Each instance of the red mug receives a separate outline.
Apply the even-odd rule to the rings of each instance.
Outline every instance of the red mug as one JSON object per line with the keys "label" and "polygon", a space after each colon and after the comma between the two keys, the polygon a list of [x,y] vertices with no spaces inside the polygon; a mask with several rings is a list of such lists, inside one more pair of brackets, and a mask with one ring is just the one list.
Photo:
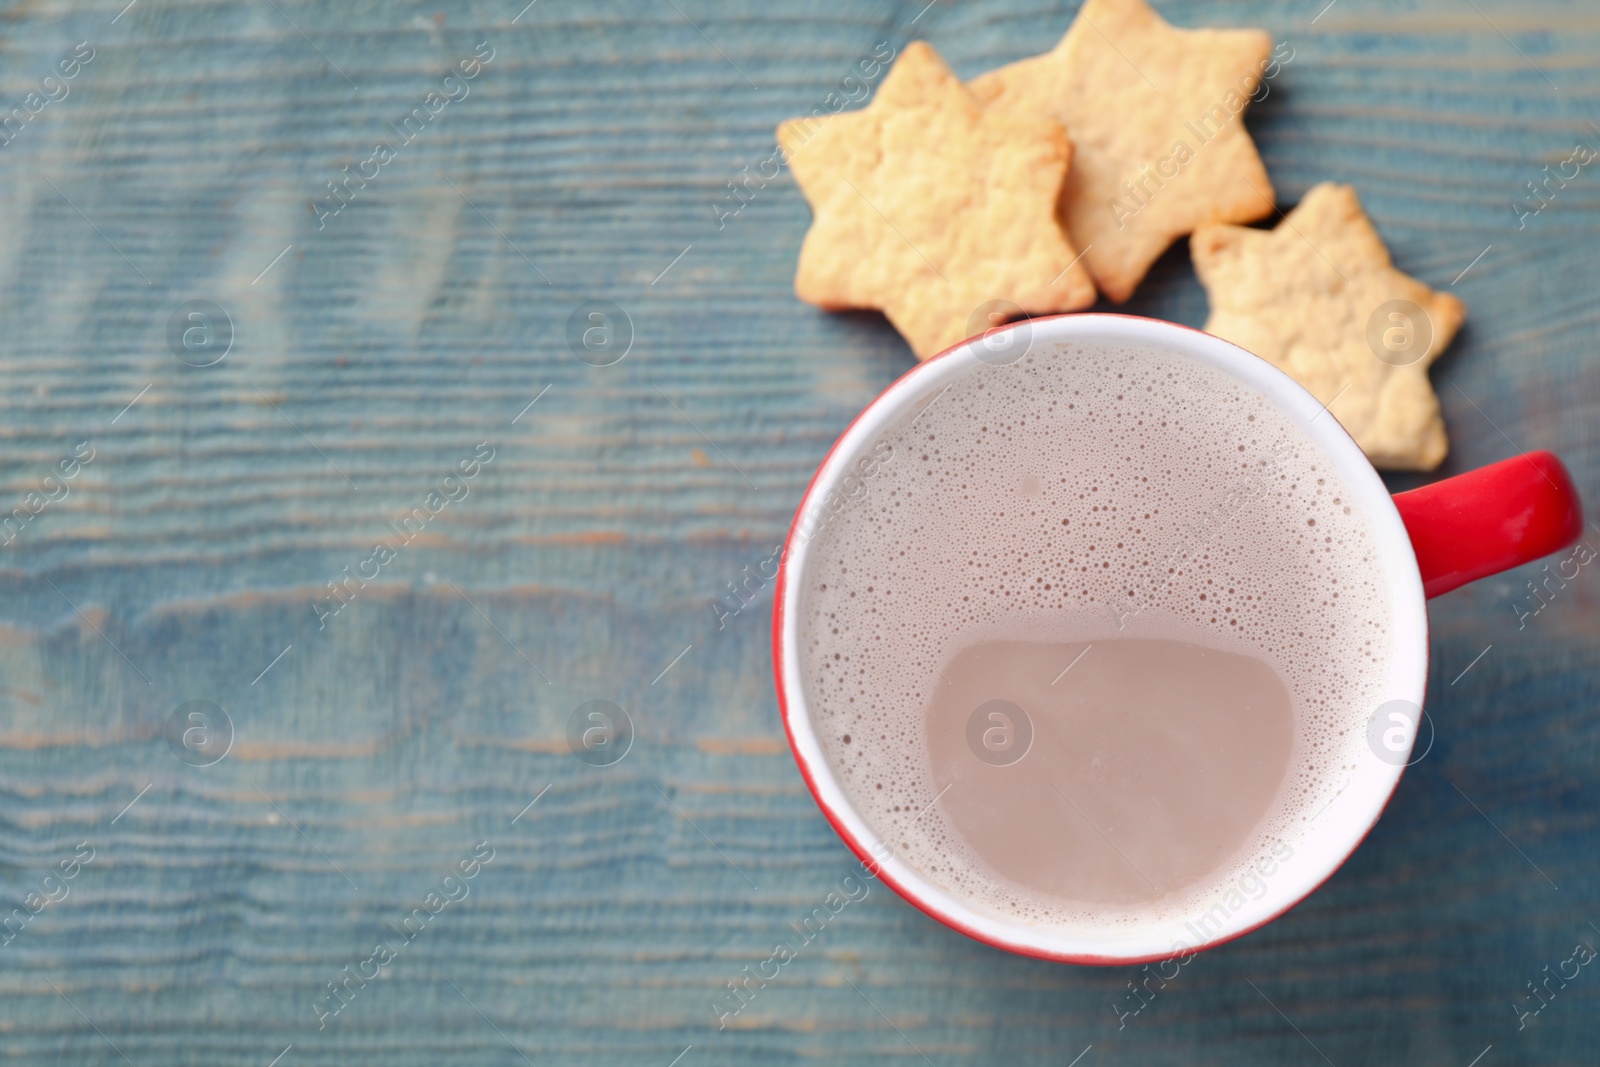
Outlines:
{"label": "red mug", "polygon": [[[1170,323],[1123,315],[1078,314],[1026,320],[966,341],[911,369],[866,407],[831,448],[801,501],[785,546],[775,585],[773,652],[778,700],[790,744],[802,775],[832,827],[870,870],[913,905],[945,924],[993,947],[1039,958],[1083,964],[1135,964],[1185,955],[1235,939],[1288,911],[1326,881],[1369,833],[1399,782],[1420,722],[1428,673],[1427,599],[1574,544],[1584,526],[1578,494],[1562,462],[1549,452],[1529,453],[1392,497],[1359,447],[1308,391],[1269,363],[1220,338]],[[1154,917],[1148,924],[1089,932],[1044,928],[976,906],[898,856],[851,804],[820,744],[798,667],[803,614],[798,603],[814,530],[859,492],[862,473],[886,428],[999,351],[1018,351],[1039,343],[1073,343],[1080,348],[1143,346],[1198,360],[1229,375],[1264,396],[1299,425],[1342,475],[1377,541],[1376,566],[1391,595],[1393,649],[1387,693],[1419,711],[1384,732],[1385,755],[1357,764],[1350,781],[1313,821],[1289,856],[1277,859],[1262,896],[1235,907],[1211,909],[1197,925],[1194,916]]]}

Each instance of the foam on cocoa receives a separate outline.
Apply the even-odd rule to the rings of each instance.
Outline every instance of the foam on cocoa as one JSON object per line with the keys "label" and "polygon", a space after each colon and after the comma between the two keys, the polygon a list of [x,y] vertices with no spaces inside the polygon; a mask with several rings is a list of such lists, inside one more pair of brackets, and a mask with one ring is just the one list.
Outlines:
{"label": "foam on cocoa", "polygon": [[[1390,598],[1377,577],[1375,540],[1340,477],[1304,430],[1254,390],[1220,370],[1158,350],[1039,344],[1011,366],[977,365],[935,398],[908,411],[863,453],[877,457],[859,492],[812,531],[801,609],[800,667],[816,730],[839,782],[868,824],[903,859],[972,905],[1010,919],[1067,929],[1174,917],[1206,906],[1258,857],[1299,844],[1301,831],[1341,788],[1365,745],[1366,720],[1381,698],[1389,659]],[[1089,641],[1110,635],[1170,638],[1255,656],[1270,664],[1290,691],[1296,714],[1294,759],[1276,802],[1249,842],[1199,883],[1150,903],[1120,907],[1044,898],[998,876],[969,850],[940,811],[920,719],[942,666],[957,649],[985,640]]]}

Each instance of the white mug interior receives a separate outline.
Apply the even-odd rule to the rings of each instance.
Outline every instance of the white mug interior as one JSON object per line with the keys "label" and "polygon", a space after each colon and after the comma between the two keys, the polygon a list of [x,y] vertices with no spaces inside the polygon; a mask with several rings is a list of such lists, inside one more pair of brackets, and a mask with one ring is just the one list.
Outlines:
{"label": "white mug interior", "polygon": [[1375,823],[1402,775],[1404,759],[1361,758],[1336,796],[1274,860],[1262,894],[1220,896],[1216,906],[1135,926],[1119,924],[1092,932],[1046,928],[981,907],[949,891],[894,854],[854,808],[837,779],[818,739],[799,670],[801,598],[812,539],[796,535],[809,515],[843,497],[840,485],[888,428],[904,414],[932,401],[949,383],[973,371],[980,360],[991,365],[1046,344],[1146,346],[1197,360],[1228,374],[1271,401],[1299,425],[1338,470],[1370,527],[1383,583],[1390,592],[1392,646],[1384,698],[1423,705],[1428,671],[1427,617],[1421,579],[1409,538],[1389,492],[1361,450],[1319,401],[1286,374],[1230,342],[1172,323],[1121,315],[1081,314],[1028,320],[966,342],[909,371],[869,405],[839,439],[819,469],[799,509],[783,557],[775,608],[774,651],[779,697],[793,751],[821,808],[846,842],[907,900],[946,924],[993,946],[1028,955],[1080,963],[1133,963],[1168,958],[1230,940],[1274,919],[1309,895],[1343,863]]}

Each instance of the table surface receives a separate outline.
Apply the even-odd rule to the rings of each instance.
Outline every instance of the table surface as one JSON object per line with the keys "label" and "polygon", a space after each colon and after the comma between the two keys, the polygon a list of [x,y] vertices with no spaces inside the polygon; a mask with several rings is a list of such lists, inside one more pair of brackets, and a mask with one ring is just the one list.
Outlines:
{"label": "table surface", "polygon": [[[1588,569],[1519,626],[1529,567],[1433,604],[1432,751],[1409,771],[1372,837],[1326,886],[1279,922],[1193,961],[1119,1030],[1135,968],[1087,969],[1014,958],[939,926],[881,887],[842,913],[722,1031],[709,1004],[822,900],[853,863],[804,788],[782,737],[770,677],[768,592],[720,629],[707,601],[772,552],[815,465],[850,418],[912,360],[876,314],[826,315],[793,299],[792,272],[810,213],[786,172],[724,216],[728,182],[770,155],[775,122],[818,107],[877,42],[929,38],[966,77],[1042,49],[1067,28],[1072,3],[621,0],[422,4],[406,1],[19,0],[0,9],[0,102],[41,109],[0,147],[3,301],[0,485],[17,522],[0,581],[0,897],[12,908],[0,971],[0,1050],[10,1062],[137,1065],[934,1063],[1593,1064],[1600,975],[1587,968],[1536,1002],[1526,989],[1600,938],[1597,580]],[[1295,55],[1249,121],[1286,208],[1321,179],[1354,182],[1402,268],[1468,301],[1470,323],[1434,373],[1454,446],[1445,475],[1536,447],[1559,451],[1590,498],[1600,498],[1594,303],[1600,176],[1590,167],[1520,221],[1513,204],[1581,143],[1600,144],[1600,13],[1587,3],[1198,0],[1159,4],[1177,25],[1263,25]],[[589,766],[569,754],[568,720],[588,700],[613,700],[632,718],[633,746],[619,763]],[[1198,326],[1205,300],[1182,247],[1161,260],[1129,309]],[[581,363],[566,340],[586,301],[612,302],[614,365]],[[364,168],[337,214],[327,183]],[[476,78],[443,81],[485,41]],[[41,84],[79,43],[75,77]],[[227,316],[183,320],[203,300]]]}

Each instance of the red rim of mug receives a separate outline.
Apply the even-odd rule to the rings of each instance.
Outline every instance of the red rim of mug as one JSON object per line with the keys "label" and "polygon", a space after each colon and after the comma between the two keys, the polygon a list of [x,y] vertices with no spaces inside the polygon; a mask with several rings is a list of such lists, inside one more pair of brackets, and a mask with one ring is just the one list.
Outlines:
{"label": "red rim of mug", "polygon": [[[782,649],[785,626],[785,596],[792,547],[800,519],[810,502],[820,476],[839,447],[861,420],[867,417],[900,382],[971,343],[970,337],[915,365],[888,385],[851,420],[819,463],[795,511],[787,533],[774,586],[772,652],[777,699],[788,745],[807,787],[830,825],[861,863],[902,898],[928,916],[980,943],[1022,956],[1072,964],[1110,966],[1143,964],[1210,950],[1247,935],[1286,914],[1326,884],[1364,842],[1391,801],[1406,768],[1402,766],[1368,826],[1320,880],[1264,918],[1248,926],[1190,947],[1182,951],[1123,956],[1063,953],[1023,944],[1004,943],[933,907],[892,876],[848,828],[820,792],[811,768],[796,743],[791,711],[785,693],[785,664]],[[1034,323],[1066,319],[1105,318],[1120,319],[1182,330],[1216,340],[1222,339],[1185,325],[1142,316],[1097,312],[1060,314],[1024,318],[987,332],[1006,331]],[[1425,679],[1430,666],[1427,616],[1424,610],[1421,672]],[[1339,432],[1349,438],[1348,432],[1334,420]],[[1375,476],[1378,472],[1357,448]],[[1254,360],[1261,358],[1233,345]]]}

